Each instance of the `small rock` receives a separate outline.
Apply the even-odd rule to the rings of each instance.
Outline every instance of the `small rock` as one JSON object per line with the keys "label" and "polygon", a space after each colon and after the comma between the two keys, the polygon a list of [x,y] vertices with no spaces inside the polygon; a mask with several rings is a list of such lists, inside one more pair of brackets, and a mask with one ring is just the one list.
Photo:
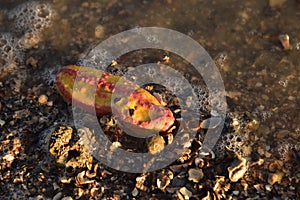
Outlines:
{"label": "small rock", "polygon": [[53,189],[56,190],[60,188],[60,186],[55,182],[51,185],[53,185]]}
{"label": "small rock", "polygon": [[58,192],[53,198],[53,200],[60,200],[62,196],[62,192]]}
{"label": "small rock", "polygon": [[266,186],[265,184],[265,189],[270,192],[272,189],[272,185],[267,184]]}
{"label": "small rock", "polygon": [[[46,198],[42,195],[36,195],[38,196],[34,199],[39,200],[44,200]],[[16,196],[16,198],[17,198],[17,197]]]}
{"label": "small rock", "polygon": [[261,82],[257,82],[255,85],[255,87],[262,87],[263,84]]}
{"label": "small rock", "polygon": [[261,156],[264,155],[264,148],[263,150],[260,146],[257,151]]}
{"label": "small rock", "polygon": [[190,169],[188,172],[189,175],[188,180],[190,180],[196,183],[198,183],[200,179],[201,180],[202,179],[204,175],[202,171],[202,169]]}
{"label": "small rock", "polygon": [[268,178],[268,182],[270,185],[274,185],[276,183],[280,183],[284,174],[283,172],[278,172],[274,173],[269,173]]}
{"label": "small rock", "polygon": [[84,8],[89,8],[89,2],[86,1],[82,3],[81,6]]}
{"label": "small rock", "polygon": [[290,49],[289,36],[286,34],[281,34],[283,35],[279,35],[278,38],[280,41],[284,49],[285,50],[289,50]]}
{"label": "small rock", "polygon": [[38,60],[32,57],[29,57],[26,61],[26,65],[31,65],[33,67],[37,67],[38,61]]}
{"label": "small rock", "polygon": [[283,162],[279,160],[275,160],[275,161],[269,164],[268,169],[269,171],[274,173],[274,172],[282,169],[283,163]]}
{"label": "small rock", "polygon": [[70,196],[66,196],[68,197],[64,197],[60,200],[72,200],[74,199]]}
{"label": "small rock", "polygon": [[297,100],[296,99],[296,97],[292,96],[288,96],[288,100],[293,101]]}
{"label": "small rock", "polygon": [[266,151],[265,154],[266,158],[270,158],[272,155],[272,154]]}
{"label": "small rock", "polygon": [[101,25],[99,25],[95,27],[95,37],[98,38],[103,38],[104,36],[104,27]]}
{"label": "small rock", "polygon": [[282,5],[286,0],[269,0],[269,3],[270,7],[278,7]]}
{"label": "small rock", "polygon": [[0,127],[2,127],[5,123],[5,121],[0,119]]}
{"label": "small rock", "polygon": [[47,106],[52,107],[53,105],[53,101],[49,101],[48,103],[47,101]]}
{"label": "small rock", "polygon": [[172,186],[175,187],[181,187],[187,184],[187,183],[186,179],[181,178],[177,177],[175,177],[172,182]]}
{"label": "small rock", "polygon": [[132,196],[136,197],[137,196],[139,192],[137,188],[135,187],[133,191],[132,192]]}
{"label": "small rock", "polygon": [[38,102],[42,104],[46,104],[48,100],[48,97],[45,95],[43,94],[39,96],[38,101]]}
{"label": "small rock", "polygon": [[266,101],[270,100],[269,99],[269,96],[264,94],[262,94],[262,99]]}
{"label": "small rock", "polygon": [[239,195],[239,191],[238,190],[234,190],[233,193],[236,197],[237,196]]}

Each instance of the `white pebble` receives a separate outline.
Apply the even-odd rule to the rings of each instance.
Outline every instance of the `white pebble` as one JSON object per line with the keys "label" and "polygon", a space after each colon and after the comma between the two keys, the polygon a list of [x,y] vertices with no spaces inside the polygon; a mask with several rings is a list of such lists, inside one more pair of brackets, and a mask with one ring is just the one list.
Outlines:
{"label": "white pebble", "polygon": [[2,127],[5,123],[5,121],[0,119],[0,127]]}

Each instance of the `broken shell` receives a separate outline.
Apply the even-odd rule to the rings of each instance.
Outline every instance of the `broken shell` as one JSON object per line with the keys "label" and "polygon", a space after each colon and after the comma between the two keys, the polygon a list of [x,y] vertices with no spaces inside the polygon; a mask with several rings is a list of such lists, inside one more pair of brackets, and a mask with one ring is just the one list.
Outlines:
{"label": "broken shell", "polygon": [[191,196],[192,198],[192,192],[187,189],[186,187],[183,187],[179,189],[176,193],[179,199],[182,200],[188,200]]}
{"label": "broken shell", "polygon": [[86,171],[86,177],[89,178],[94,178],[97,174],[98,163],[96,164],[95,164],[93,172],[90,170]]}
{"label": "broken shell", "polygon": [[167,135],[167,139],[168,145],[172,143],[174,138],[173,134],[172,133],[168,133]]}
{"label": "broken shell", "polygon": [[60,180],[61,183],[66,183],[67,184],[71,182],[72,180],[72,178],[61,177]]}
{"label": "broken shell", "polygon": [[222,120],[222,118],[220,117],[212,117],[204,120],[200,123],[200,127],[203,129],[213,129],[217,127],[221,124]]}
{"label": "broken shell", "polygon": [[81,171],[83,172],[78,173],[75,179],[77,184],[80,185],[84,183],[85,181],[84,177],[85,175],[85,171]]}
{"label": "broken shell", "polygon": [[93,188],[90,190],[90,194],[92,197],[96,197],[97,194],[99,194],[99,188]]}
{"label": "broken shell", "polygon": [[146,191],[148,189],[144,184],[144,183],[146,179],[146,175],[142,175],[142,176],[136,178],[136,183],[135,187],[140,190],[142,191]]}
{"label": "broken shell", "polygon": [[172,172],[173,171],[167,170],[163,170],[163,172],[159,174],[158,178],[157,179],[157,186],[160,190],[164,191],[165,189],[170,183],[174,176]]}
{"label": "broken shell", "polygon": [[164,55],[163,62],[168,63],[169,63],[170,59],[170,57],[166,56],[165,57]]}
{"label": "broken shell", "polygon": [[284,50],[289,50],[291,48],[290,45],[289,40],[289,36],[286,34],[281,34],[283,35],[279,35],[278,38],[280,40],[282,47],[283,45]]}
{"label": "broken shell", "polygon": [[157,179],[157,187],[162,191],[164,191],[166,187],[170,184],[170,178],[166,176],[164,176],[162,177]]}
{"label": "broken shell", "polygon": [[75,179],[76,183],[76,185],[82,185],[94,182],[94,180],[89,180],[85,178],[85,173],[87,172],[83,171],[79,173],[78,174]]}
{"label": "broken shell", "polygon": [[201,158],[197,157],[195,160],[195,163],[196,167],[201,168],[203,168],[205,165],[205,161]]}
{"label": "broken shell", "polygon": [[189,175],[188,180],[192,181],[196,183],[198,183],[200,179],[201,180],[202,179],[204,175],[202,169],[189,169],[188,173]]}
{"label": "broken shell", "polygon": [[216,181],[215,186],[214,184],[213,191],[214,191],[213,196],[218,197],[215,199],[222,199],[226,198],[226,196],[225,192],[229,190],[230,188],[230,184],[226,184],[225,182],[225,178],[224,176],[220,176],[216,175],[215,177]]}
{"label": "broken shell", "polygon": [[214,198],[211,196],[209,191],[207,191],[207,195],[203,198],[201,199],[204,200],[210,200]]}
{"label": "broken shell", "polygon": [[243,158],[239,156],[238,157],[238,162],[239,162],[237,165],[235,161],[229,168],[228,166],[229,178],[232,182],[236,182],[243,177],[247,170],[246,163],[247,163],[245,158]]}
{"label": "broken shell", "polygon": [[85,191],[81,188],[78,188],[77,190],[77,194],[78,198],[82,197],[83,196]]}
{"label": "broken shell", "polygon": [[178,158],[178,161],[182,163],[183,163],[191,158],[191,149],[184,149],[186,150],[182,153],[180,158]]}
{"label": "broken shell", "polygon": [[274,172],[278,170],[281,170],[283,165],[283,162],[279,160],[275,160],[275,161],[269,164],[268,168],[270,172]]}

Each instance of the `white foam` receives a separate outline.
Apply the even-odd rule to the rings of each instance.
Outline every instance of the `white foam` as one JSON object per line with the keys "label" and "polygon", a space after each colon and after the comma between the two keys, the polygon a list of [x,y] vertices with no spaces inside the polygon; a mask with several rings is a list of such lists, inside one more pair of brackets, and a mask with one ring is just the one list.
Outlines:
{"label": "white foam", "polygon": [[42,2],[29,1],[18,6],[11,10],[8,14],[9,19],[14,20],[14,27],[15,27],[14,31],[20,34],[29,33],[37,33],[46,28],[51,26],[52,20],[55,14],[54,10],[51,8],[50,4]]}
{"label": "white foam", "polygon": [[2,33],[0,36],[0,53],[1,57],[0,62],[1,62],[0,67],[0,71],[10,66],[14,66],[17,64],[22,64],[24,59],[24,48],[20,42],[18,38],[9,33]]}

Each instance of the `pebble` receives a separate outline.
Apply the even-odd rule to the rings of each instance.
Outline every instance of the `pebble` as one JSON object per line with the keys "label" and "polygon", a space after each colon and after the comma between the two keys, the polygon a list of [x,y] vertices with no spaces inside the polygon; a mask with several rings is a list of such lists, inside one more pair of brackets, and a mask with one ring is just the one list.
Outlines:
{"label": "pebble", "polygon": [[290,45],[289,40],[289,36],[286,34],[281,34],[283,35],[279,35],[278,38],[280,41],[284,49],[285,50],[289,50],[291,48]]}
{"label": "pebble", "polygon": [[103,38],[104,36],[104,27],[101,25],[97,25],[95,28],[95,37],[98,38]]}
{"label": "pebble", "polygon": [[270,192],[272,189],[272,185],[267,184],[266,186],[265,184],[265,189]]}
{"label": "pebble", "polygon": [[53,200],[60,200],[62,196],[62,192],[58,192],[53,198]]}
{"label": "pebble", "polygon": [[284,174],[281,172],[278,172],[274,173],[269,173],[268,178],[268,182],[270,185],[274,185],[276,183],[280,183]]}
{"label": "pebble", "polygon": [[84,2],[80,5],[84,8],[89,8],[89,2]]}
{"label": "pebble", "polygon": [[257,82],[255,85],[255,87],[262,87],[263,84],[261,82]]}
{"label": "pebble", "polygon": [[201,180],[202,179],[204,175],[202,169],[189,169],[188,173],[189,175],[188,179],[196,183],[198,183],[200,179]]}
{"label": "pebble", "polygon": [[2,127],[5,123],[5,121],[0,119],[0,127]]}
{"label": "pebble", "polygon": [[234,190],[236,191],[233,191],[233,195],[238,196],[239,195],[239,191],[238,190]]}
{"label": "pebble", "polygon": [[265,154],[266,158],[270,158],[272,155],[272,154],[266,151]]}
{"label": "pebble", "polygon": [[269,3],[270,7],[278,7],[282,5],[286,0],[269,0]]}
{"label": "pebble", "polygon": [[137,188],[135,187],[133,191],[132,192],[132,196],[136,197],[137,196],[139,192]]}
{"label": "pebble", "polygon": [[32,57],[29,57],[26,61],[26,65],[31,65],[33,67],[37,67],[38,61],[38,60]]}
{"label": "pebble", "polygon": [[45,95],[43,94],[39,96],[38,101],[38,102],[42,104],[46,104],[48,100],[48,97]]}
{"label": "pebble", "polygon": [[269,100],[269,96],[264,94],[262,94],[262,99],[266,101]]}
{"label": "pebble", "polygon": [[288,100],[293,101],[297,100],[296,99],[296,97],[292,96],[288,96]]}
{"label": "pebble", "polygon": [[68,197],[64,197],[60,200],[72,200],[74,199],[70,196],[66,196]]}
{"label": "pebble", "polygon": [[54,190],[56,190],[60,188],[59,186],[55,181],[52,185]]}
{"label": "pebble", "polygon": [[263,151],[265,150],[260,147],[259,146],[257,151],[261,156],[264,155],[265,152]]}

